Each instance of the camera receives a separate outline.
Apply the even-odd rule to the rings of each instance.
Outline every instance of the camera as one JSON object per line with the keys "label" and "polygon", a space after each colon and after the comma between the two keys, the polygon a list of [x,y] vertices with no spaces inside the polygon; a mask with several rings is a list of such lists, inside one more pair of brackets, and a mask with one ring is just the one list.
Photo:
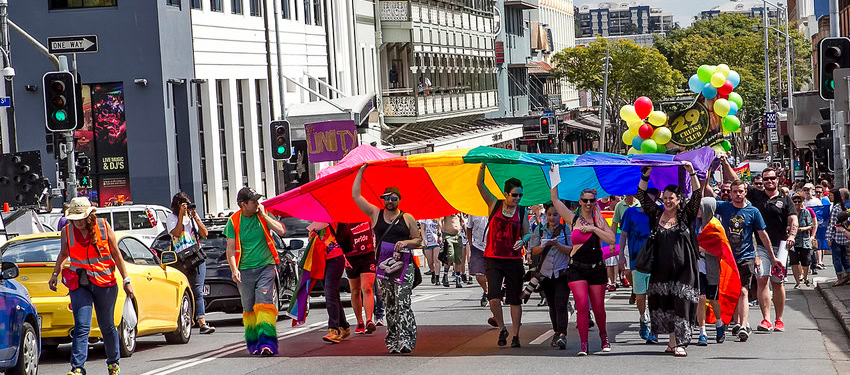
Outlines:
{"label": "camera", "polygon": [[521,296],[523,303],[527,303],[530,298],[535,291],[537,291],[539,284],[539,280],[536,275],[532,275],[531,279],[527,282],[522,292]]}
{"label": "camera", "polygon": [[187,209],[192,210],[196,209],[196,204],[191,202],[187,204]]}

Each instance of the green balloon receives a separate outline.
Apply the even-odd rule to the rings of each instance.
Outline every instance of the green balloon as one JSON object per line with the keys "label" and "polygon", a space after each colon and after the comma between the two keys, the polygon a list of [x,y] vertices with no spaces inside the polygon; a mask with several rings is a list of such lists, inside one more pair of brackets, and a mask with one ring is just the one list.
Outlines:
{"label": "green balloon", "polygon": [[641,152],[646,154],[647,153],[654,153],[656,152],[658,147],[656,142],[654,140],[650,139],[645,139],[641,144]]}
{"label": "green balloon", "polygon": [[735,132],[739,130],[741,125],[740,121],[737,116],[731,115],[733,116],[727,116],[723,119],[722,124],[724,129],[729,132]]}
{"label": "green balloon", "polygon": [[721,143],[722,148],[727,152],[729,152],[731,149],[731,145],[729,141],[727,140],[723,140]]}
{"label": "green balloon", "polygon": [[711,76],[712,78],[713,71],[710,66],[706,65],[702,65],[698,68],[697,75],[701,82],[708,83],[711,81]]}
{"label": "green balloon", "polygon": [[739,94],[735,92],[731,92],[728,97],[729,102],[735,102],[738,107],[738,111],[739,109],[739,112],[742,107],[743,102],[742,98]]}

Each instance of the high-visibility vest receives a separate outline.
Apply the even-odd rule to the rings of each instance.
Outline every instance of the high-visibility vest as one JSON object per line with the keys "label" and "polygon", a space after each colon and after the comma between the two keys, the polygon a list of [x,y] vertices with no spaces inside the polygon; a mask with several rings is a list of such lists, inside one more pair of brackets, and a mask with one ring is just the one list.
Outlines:
{"label": "high-visibility vest", "polygon": [[[241,257],[241,244],[239,231],[240,231],[241,210],[239,210],[231,215],[230,218],[234,228],[236,246],[235,253],[235,259],[237,267],[239,266]],[[279,264],[279,257],[272,237],[265,220],[262,215],[256,214],[258,215],[258,219],[262,227],[268,247],[274,258],[275,264]]]}
{"label": "high-visibility vest", "polygon": [[89,246],[84,246],[76,241],[74,233],[74,225],[66,225],[64,229],[66,234],[67,243],[69,251],[70,269],[75,272],[79,269],[84,269],[90,281],[95,285],[103,287],[114,285],[116,280],[114,274],[116,266],[110,251],[105,221],[102,219],[96,219],[97,224],[94,229],[90,234],[90,241]]}

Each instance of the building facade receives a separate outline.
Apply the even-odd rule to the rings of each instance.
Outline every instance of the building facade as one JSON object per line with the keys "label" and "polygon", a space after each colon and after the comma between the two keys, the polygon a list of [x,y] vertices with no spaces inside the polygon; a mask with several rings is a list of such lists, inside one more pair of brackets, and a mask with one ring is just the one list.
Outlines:
{"label": "building facade", "polygon": [[622,2],[603,2],[596,5],[582,5],[579,9],[579,33],[578,37],[594,37],[598,35],[603,37],[640,34],[661,33],[671,30],[674,25],[672,14],[665,13],[659,8],[651,8],[650,6],[633,1],[626,1]]}
{"label": "building facade", "polygon": [[[741,14],[745,15],[748,17],[762,17],[764,10],[764,5],[762,0],[729,0],[729,2],[718,6],[716,6],[709,10],[701,11],[699,17],[701,19],[709,19],[724,13]],[[768,17],[776,17],[776,11],[774,7],[769,7],[768,12]]]}
{"label": "building facade", "polygon": [[[574,47],[576,44],[575,14],[572,0],[541,0],[538,12],[540,22],[551,30],[554,49],[551,54],[547,56],[546,62],[551,64],[551,57],[564,49]],[[565,79],[559,82],[560,89],[561,103],[568,108],[579,108],[578,92],[574,86],[569,84]]]}

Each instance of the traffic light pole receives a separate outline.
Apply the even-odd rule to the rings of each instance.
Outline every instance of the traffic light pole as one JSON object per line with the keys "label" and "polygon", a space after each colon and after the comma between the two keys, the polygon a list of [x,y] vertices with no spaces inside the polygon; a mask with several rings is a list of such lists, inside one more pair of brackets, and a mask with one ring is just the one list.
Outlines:
{"label": "traffic light pole", "polygon": [[[66,197],[66,203],[77,196],[76,169],[76,161],[74,135],[74,130],[64,132],[66,145],[66,153],[67,171],[65,183]],[[66,56],[59,56],[60,67],[59,68],[60,71],[69,71],[68,61]],[[74,73],[76,73],[76,63],[74,60]]]}

